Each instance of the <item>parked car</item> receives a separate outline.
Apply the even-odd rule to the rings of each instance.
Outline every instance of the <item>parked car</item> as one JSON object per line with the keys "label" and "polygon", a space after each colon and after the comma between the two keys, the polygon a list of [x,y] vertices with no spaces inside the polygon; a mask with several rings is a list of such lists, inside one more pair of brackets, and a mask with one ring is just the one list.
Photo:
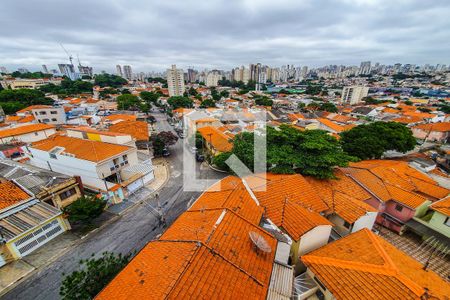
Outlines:
{"label": "parked car", "polygon": [[205,157],[202,153],[198,152],[195,154],[196,160],[198,162],[203,162],[205,159]]}
{"label": "parked car", "polygon": [[170,150],[169,152],[168,148],[164,148],[162,154],[163,157],[167,157],[171,155]]}

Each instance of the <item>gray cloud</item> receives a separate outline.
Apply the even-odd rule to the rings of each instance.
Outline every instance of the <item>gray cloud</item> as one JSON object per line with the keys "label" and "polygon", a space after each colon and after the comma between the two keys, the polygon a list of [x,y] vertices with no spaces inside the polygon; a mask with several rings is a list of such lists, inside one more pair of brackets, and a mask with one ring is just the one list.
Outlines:
{"label": "gray cloud", "polygon": [[74,55],[79,54],[83,63],[94,66],[96,71],[104,70],[113,71],[116,64],[129,64],[138,71],[162,70],[174,63],[182,67],[193,66],[200,68],[230,68],[234,66],[256,62],[272,65],[290,64],[316,66],[328,64],[358,64],[362,60],[370,60],[385,63],[449,63],[450,41],[450,2],[446,0],[339,0],[204,0],[88,0],[66,1],[48,0],[32,1],[2,0],[0,24],[0,64],[10,68],[25,67],[39,70],[41,63],[53,67],[68,60],[58,43],[62,43]]}

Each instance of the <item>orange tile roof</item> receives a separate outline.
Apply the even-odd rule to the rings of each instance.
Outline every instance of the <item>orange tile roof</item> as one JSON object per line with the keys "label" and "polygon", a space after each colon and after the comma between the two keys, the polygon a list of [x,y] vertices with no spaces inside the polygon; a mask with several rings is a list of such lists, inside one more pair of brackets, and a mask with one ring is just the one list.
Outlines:
{"label": "orange tile roof", "polygon": [[326,180],[322,180],[311,177],[306,177],[306,180],[312,185],[314,189],[331,210],[329,211],[335,213],[347,222],[351,224],[358,220],[361,217],[367,214],[367,212],[377,212],[374,208],[365,202],[363,202],[371,198],[371,195],[362,188],[351,179],[343,174],[341,171],[336,171],[335,175],[338,179]]}
{"label": "orange tile roof", "polygon": [[277,226],[285,230],[290,237],[297,241],[307,232],[316,227],[322,225],[332,225],[329,221],[323,217],[318,213],[329,209],[326,205],[319,197],[306,180],[300,175],[278,175],[267,173],[267,181],[259,176],[255,176],[244,178],[260,203],[265,209],[265,216],[271,220]]}
{"label": "orange tile roof", "polygon": [[18,136],[29,133],[46,130],[55,128],[54,127],[54,126],[46,124],[38,123],[40,124],[33,124],[21,126],[3,130],[0,130],[0,138]]}
{"label": "orange tile roof", "polygon": [[211,126],[207,126],[203,127],[198,129],[198,130],[207,143],[211,143],[213,148],[214,148],[218,151],[223,152],[227,152],[232,150],[233,145],[230,141],[230,137],[229,137],[222,132],[216,128]]}
{"label": "orange tile roof", "polygon": [[1,210],[16,204],[20,202],[28,199],[32,197],[24,191],[15,184],[13,182],[7,181],[3,181],[5,182],[0,182],[0,210]]}
{"label": "orange tile roof", "polygon": [[60,147],[64,148],[64,153],[69,153],[75,155],[76,158],[95,162],[99,162],[116,156],[125,154],[128,150],[132,149],[131,147],[120,145],[88,140],[81,139],[59,135],[55,135],[50,138],[33,143],[31,147],[32,148],[44,151],[50,151],[56,147]]}
{"label": "orange tile roof", "polygon": [[392,121],[404,124],[408,124],[422,122],[423,120],[423,119],[417,116],[405,116],[397,118],[396,118],[392,120]]}
{"label": "orange tile roof", "polygon": [[[266,297],[270,282],[272,267],[274,260],[277,243],[276,239],[259,227],[245,220],[230,210],[216,209],[214,210],[204,210],[188,211],[181,215],[159,240],[148,243],[130,263],[97,295],[96,299],[146,299],[150,297],[157,299],[212,299],[216,298],[231,299],[262,299]],[[267,243],[271,250],[269,254],[256,249],[250,238],[249,232],[257,232]]]}
{"label": "orange tile roof", "polygon": [[351,163],[350,166],[354,168],[369,170],[371,174],[387,183],[401,188],[410,192],[417,193],[433,199],[440,199],[448,195],[450,191],[447,189],[438,185],[433,179],[413,168],[409,166],[407,162],[390,160],[368,160],[355,163]]}
{"label": "orange tile roof", "polygon": [[51,107],[53,106],[47,105],[33,105],[29,106],[18,111],[15,113],[22,113],[29,112],[33,109],[52,108]]}
{"label": "orange tile roof", "polygon": [[422,265],[369,230],[363,229],[311,252],[301,258],[304,263],[337,299],[420,299],[425,293],[425,288],[428,289],[429,299],[446,299],[450,293],[450,285],[432,271],[424,271]]}
{"label": "orange tile roof", "polygon": [[263,208],[258,205],[255,200],[253,200],[239,177],[233,176],[228,176],[212,186],[201,195],[194,203],[191,208],[192,210],[207,209],[215,209],[217,208],[230,209],[244,218],[255,224],[259,224],[263,213]]}
{"label": "orange tile roof", "polygon": [[287,114],[287,116],[289,119],[289,120],[293,122],[294,121],[296,121],[300,119],[305,119],[303,115],[300,113],[294,113],[290,114]]}
{"label": "orange tile roof", "polygon": [[108,121],[115,121],[119,120],[126,121],[136,121],[136,117],[137,118],[135,115],[119,114],[113,114],[115,115],[110,115],[103,118],[103,120]]}
{"label": "orange tile roof", "polygon": [[344,127],[335,123],[332,121],[325,118],[318,118],[317,120],[324,125],[333,130],[339,133],[343,131],[344,131]]}
{"label": "orange tile roof", "polygon": [[434,203],[429,207],[433,209],[433,210],[437,211],[447,216],[450,216],[450,196]]}
{"label": "orange tile roof", "polygon": [[99,130],[86,126],[74,126],[76,127],[71,127],[67,128],[67,130],[78,131],[90,133],[95,133],[100,135],[111,136],[126,136],[130,134],[115,132],[111,132],[107,131]]}
{"label": "orange tile roof", "polygon": [[199,119],[194,122],[196,123],[210,123],[217,122],[218,120],[214,118],[201,118],[203,119]]}
{"label": "orange tile roof", "polygon": [[135,138],[138,141],[148,141],[149,139],[149,132],[148,125],[146,122],[140,121],[123,121],[112,125],[107,129],[111,132],[115,132],[128,134]]}
{"label": "orange tile roof", "polygon": [[418,129],[420,129],[429,132],[434,132],[432,131],[439,132],[450,132],[450,122],[442,122],[438,123],[422,124],[413,127],[413,128]]}
{"label": "orange tile roof", "polygon": [[394,114],[400,114],[401,112],[402,111],[393,108],[387,107],[383,109],[384,114],[385,113]]}
{"label": "orange tile roof", "polygon": [[34,121],[35,119],[33,115],[29,115],[24,117],[19,120],[18,119],[18,123],[26,123]]}

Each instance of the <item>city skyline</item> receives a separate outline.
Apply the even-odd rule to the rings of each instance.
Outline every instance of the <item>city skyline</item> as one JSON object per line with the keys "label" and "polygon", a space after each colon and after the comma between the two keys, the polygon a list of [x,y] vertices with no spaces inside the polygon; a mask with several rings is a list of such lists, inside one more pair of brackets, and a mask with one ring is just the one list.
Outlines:
{"label": "city skyline", "polygon": [[[232,2],[214,1],[206,3],[193,1],[162,3],[150,3],[135,1],[132,6],[123,1],[98,1],[91,3],[81,1],[70,5],[47,0],[37,4],[8,1],[3,6],[5,14],[0,23],[9,30],[0,32],[0,65],[13,69],[24,67],[34,71],[39,69],[42,64],[50,66],[68,62],[67,54],[59,47],[61,42],[74,57],[79,55],[82,64],[94,67],[95,72],[106,71],[114,74],[116,64],[131,65],[134,71],[165,71],[172,63],[184,69],[191,65],[198,69],[228,69],[253,62],[259,62],[272,66],[290,65],[316,67],[332,64],[341,65],[358,65],[362,61],[369,60],[383,64],[448,64],[449,43],[442,42],[448,37],[450,3],[443,1],[404,1],[400,4],[386,1],[359,0],[327,1],[280,1],[275,7],[271,1],[256,1]],[[15,19],[21,23],[10,26]],[[84,9],[88,4],[90,9]]]}

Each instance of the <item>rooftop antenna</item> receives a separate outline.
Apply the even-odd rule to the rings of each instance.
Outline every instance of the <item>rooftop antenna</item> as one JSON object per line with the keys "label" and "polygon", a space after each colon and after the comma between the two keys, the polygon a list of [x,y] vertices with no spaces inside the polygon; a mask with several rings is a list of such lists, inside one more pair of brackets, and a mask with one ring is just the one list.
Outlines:
{"label": "rooftop antenna", "polygon": [[254,245],[256,249],[256,250],[260,250],[265,253],[270,253],[272,250],[270,246],[263,236],[262,237],[259,233],[252,231],[250,231],[249,234],[250,238]]}
{"label": "rooftop antenna", "polygon": [[61,42],[60,45],[61,47],[68,56],[69,60],[71,64],[72,66],[73,64],[73,58],[71,54],[69,54],[69,53],[65,48]]}

